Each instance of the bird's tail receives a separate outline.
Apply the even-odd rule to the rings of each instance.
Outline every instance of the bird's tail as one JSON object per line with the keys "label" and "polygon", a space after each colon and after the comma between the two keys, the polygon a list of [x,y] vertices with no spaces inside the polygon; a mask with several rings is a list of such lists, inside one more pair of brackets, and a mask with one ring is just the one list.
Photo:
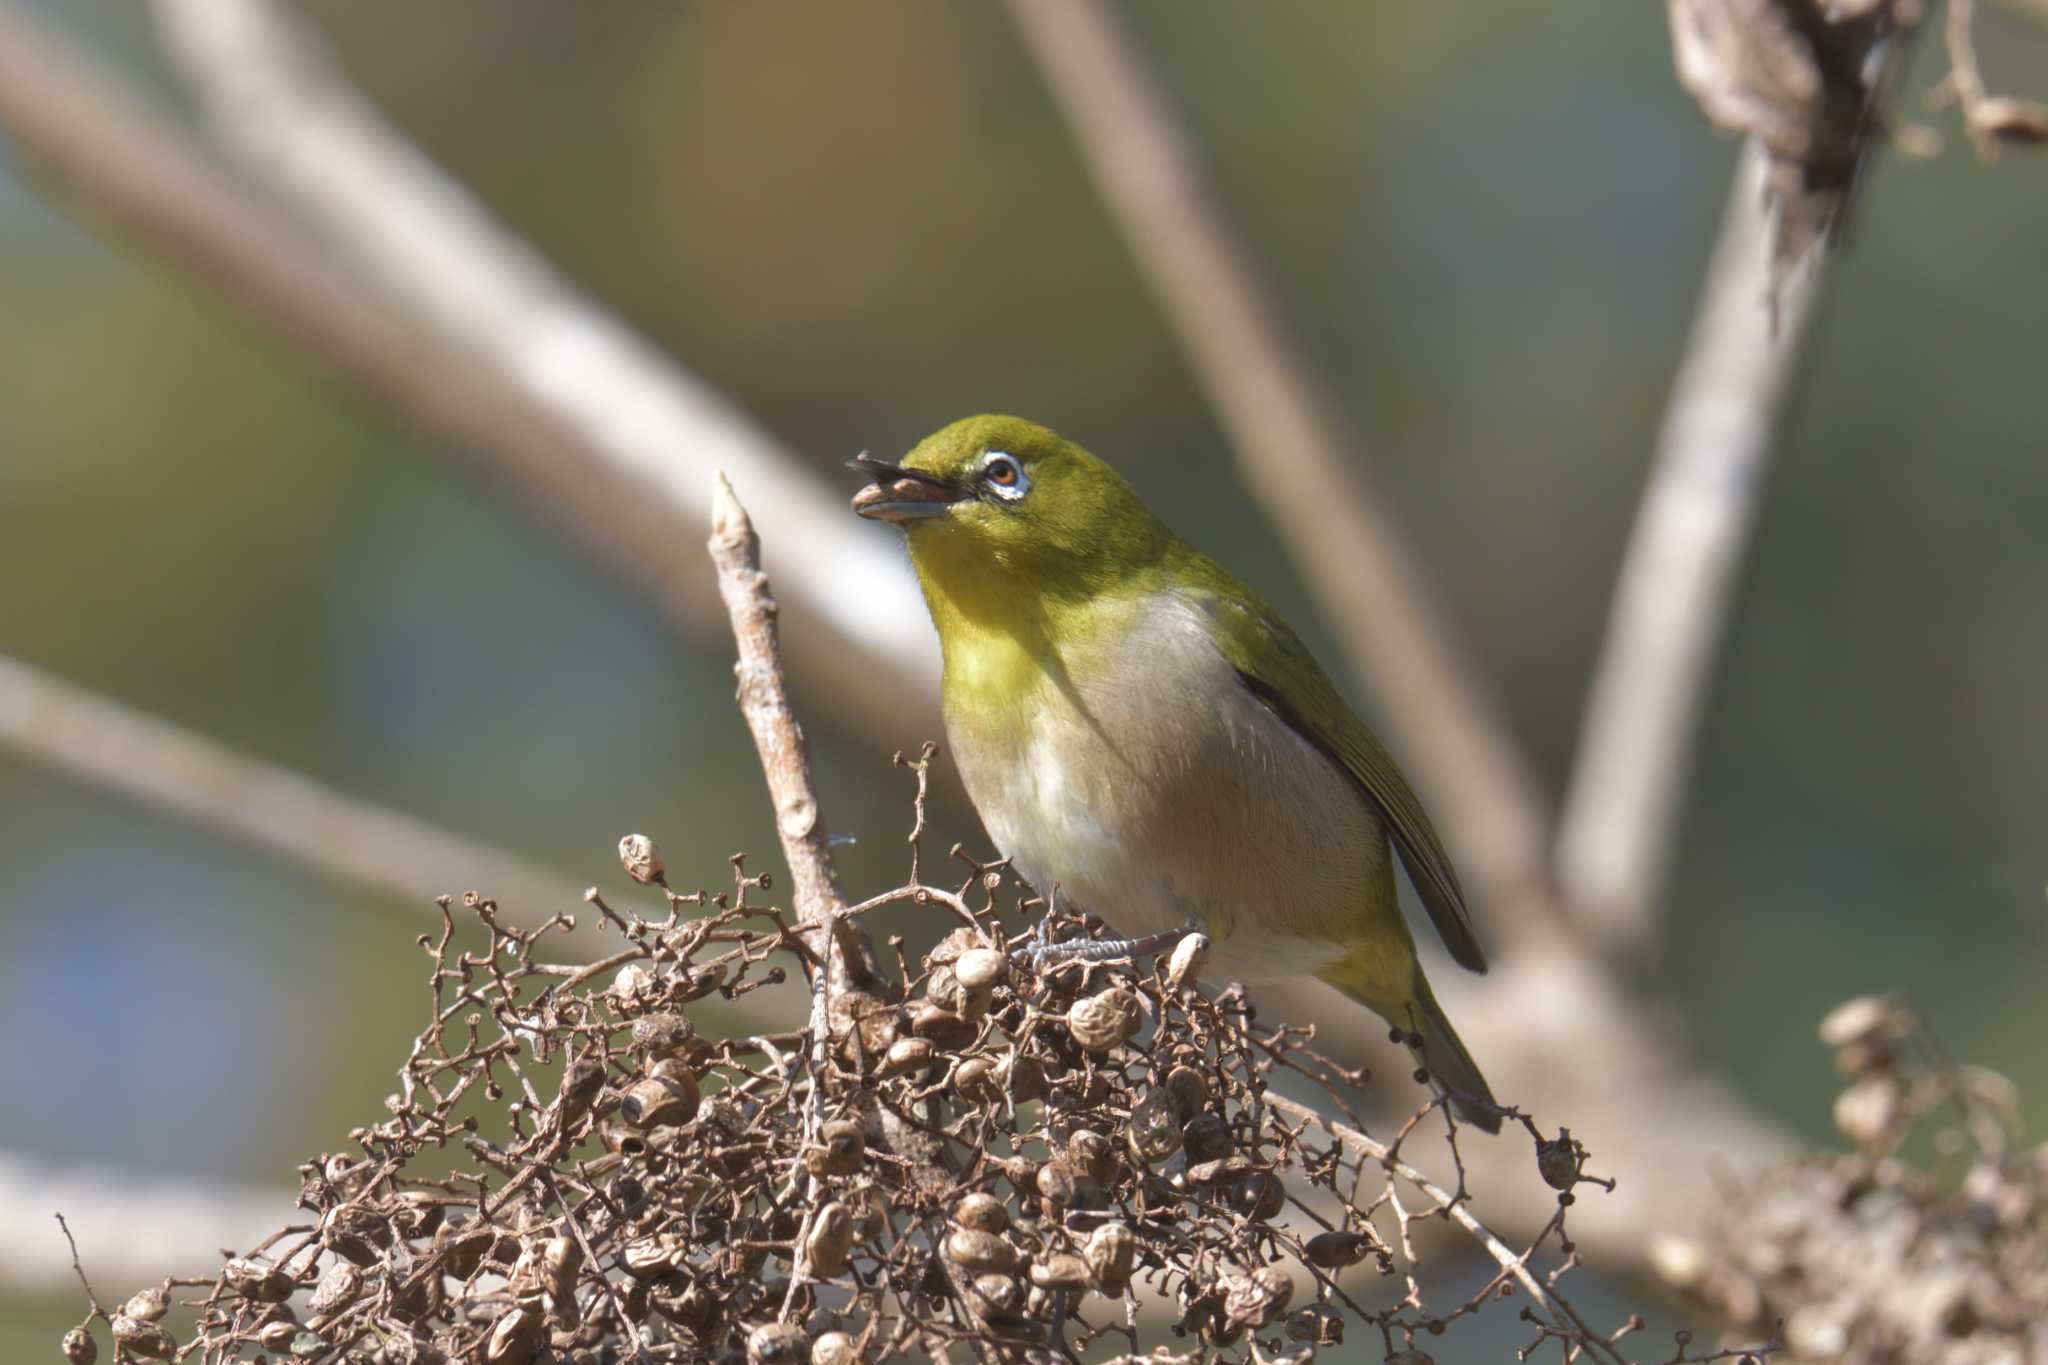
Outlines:
{"label": "bird's tail", "polygon": [[1429,985],[1418,968],[1415,974],[1411,999],[1394,1010],[1347,985],[1340,977],[1325,976],[1326,980],[1395,1025],[1421,1038],[1419,1055],[1434,1085],[1446,1095],[1462,1120],[1489,1133],[1498,1133],[1503,1122],[1493,1095],[1477,1065],[1438,1004]]}
{"label": "bird's tail", "polygon": [[1497,1104],[1482,1073],[1436,1001],[1427,982],[1418,971],[1416,997],[1411,1009],[1413,1031],[1422,1037],[1421,1055],[1434,1083],[1449,1096],[1461,1119],[1489,1133],[1499,1133],[1502,1123]]}

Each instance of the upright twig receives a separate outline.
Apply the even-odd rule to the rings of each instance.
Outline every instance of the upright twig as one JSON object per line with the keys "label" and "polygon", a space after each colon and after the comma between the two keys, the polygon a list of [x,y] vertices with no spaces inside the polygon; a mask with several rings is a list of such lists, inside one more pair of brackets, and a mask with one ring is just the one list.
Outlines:
{"label": "upright twig", "polygon": [[1584,926],[1616,947],[1640,948],[1654,929],[1653,906],[1672,843],[1709,673],[1738,585],[1737,572],[1760,506],[1777,434],[1827,266],[1824,247],[1811,251],[1804,265],[1775,285],[1772,210],[1765,193],[1765,153],[1752,140],[1741,157],[1691,335],[1659,436],[1649,481],[1619,574],[1607,630],[1584,710],[1581,738],[1561,821],[1557,861],[1565,902]]}
{"label": "upright twig", "polygon": [[1498,942],[1529,929],[1547,904],[1548,816],[1538,782],[1500,715],[1424,595],[1401,536],[1374,493],[1368,469],[1350,451],[1331,404],[1286,336],[1202,176],[1197,155],[1143,61],[1103,0],[1008,0],[1008,7],[1128,245],[1232,441],[1245,487],[1271,515],[1356,670],[1388,712],[1392,729],[1453,846],[1459,867],[1488,913],[1490,936]]}
{"label": "upright twig", "polygon": [[788,700],[781,663],[778,607],[761,566],[760,541],[723,471],[713,477],[710,551],[737,645],[737,698],[755,745],[776,811],[778,835],[793,878],[793,903],[804,924],[830,926],[840,948],[830,959],[856,978],[873,973],[875,960],[864,935],[839,915],[847,906],[832,859],[827,832],[811,778],[808,746]]}

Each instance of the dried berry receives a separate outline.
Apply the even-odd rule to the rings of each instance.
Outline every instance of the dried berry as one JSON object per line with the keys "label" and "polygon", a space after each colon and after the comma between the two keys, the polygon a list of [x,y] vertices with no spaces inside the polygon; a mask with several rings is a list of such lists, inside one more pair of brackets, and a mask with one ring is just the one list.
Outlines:
{"label": "dried berry", "polygon": [[962,1227],[983,1232],[1000,1233],[1009,1225],[1009,1215],[1002,1202],[986,1192],[977,1191],[965,1195],[955,1206],[953,1218]]}
{"label": "dried berry", "polygon": [[1136,1240],[1129,1227],[1121,1222],[1109,1222],[1098,1227],[1089,1236],[1084,1248],[1084,1257],[1097,1290],[1108,1297],[1121,1297],[1127,1287],[1135,1262]]}
{"label": "dried berry", "polygon": [[1135,1036],[1143,1021],[1136,994],[1118,983],[1094,995],[1075,1001],[1067,1013],[1067,1023],[1074,1040],[1081,1046],[1092,1051],[1106,1052]]}
{"label": "dried berry", "polygon": [[618,847],[619,859],[626,873],[636,882],[649,885],[658,883],[665,876],[665,865],[657,847],[651,839],[642,834],[629,834],[621,839]]}

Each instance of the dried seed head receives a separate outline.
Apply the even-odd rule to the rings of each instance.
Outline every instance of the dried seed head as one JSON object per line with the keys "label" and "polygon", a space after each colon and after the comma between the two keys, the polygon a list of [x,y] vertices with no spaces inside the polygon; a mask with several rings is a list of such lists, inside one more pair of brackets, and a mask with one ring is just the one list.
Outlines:
{"label": "dried seed head", "polygon": [[865,1244],[875,1242],[887,1229],[888,1204],[885,1196],[878,1190],[868,1189],[860,1201],[855,1214],[854,1234],[856,1241]]}
{"label": "dried seed head", "polygon": [[665,876],[665,865],[656,845],[648,836],[636,833],[625,836],[619,842],[618,851],[621,864],[627,875],[640,884],[649,885],[658,883]]}
{"label": "dried seed head", "polygon": [[1210,955],[1211,942],[1207,935],[1197,932],[1185,934],[1174,947],[1168,961],[1165,978],[1169,987],[1176,992],[1191,989],[1196,985]]}
{"label": "dried seed head", "polygon": [[1236,1192],[1232,1204],[1253,1222],[1268,1222],[1279,1216],[1285,1205],[1286,1195],[1284,1182],[1276,1172],[1254,1170],[1243,1179]]}
{"label": "dried seed head", "polygon": [[1119,982],[1094,995],[1075,1001],[1067,1013],[1068,1028],[1077,1044],[1091,1051],[1107,1052],[1134,1037],[1143,1022],[1137,995]]}
{"label": "dried seed head", "polygon": [[830,1120],[821,1127],[819,1145],[805,1154],[805,1166],[815,1176],[842,1176],[856,1174],[865,1163],[866,1135],[859,1121],[848,1119]]}
{"label": "dried seed head", "polygon": [[112,1319],[111,1328],[118,1352],[150,1359],[164,1359],[173,1355],[177,1349],[175,1341],[157,1322],[117,1313]]}
{"label": "dried seed head", "polygon": [[[458,1280],[467,1280],[476,1273],[484,1258],[494,1247],[497,1239],[494,1230],[472,1224],[457,1225],[449,1224],[439,1230],[434,1237],[434,1247],[447,1274]],[[346,1297],[352,1300],[360,1286],[360,1275]]]}
{"label": "dried seed head", "polygon": [[812,1272],[823,1278],[835,1278],[845,1273],[854,1239],[855,1226],[853,1215],[845,1202],[833,1201],[822,1206],[816,1214],[806,1242],[806,1248]]}
{"label": "dried seed head", "polygon": [[1286,1335],[1292,1340],[1317,1345],[1337,1345],[1343,1343],[1344,1319],[1342,1315],[1324,1305],[1312,1305],[1288,1315],[1285,1326]]}
{"label": "dried seed head", "polygon": [[962,1227],[982,1232],[1001,1233],[1009,1224],[1009,1215],[1003,1203],[990,1193],[975,1191],[964,1196],[955,1206],[954,1219]]}
{"label": "dried seed head", "polygon": [[810,1356],[810,1365],[860,1365],[862,1358],[853,1337],[843,1332],[827,1332],[819,1336],[812,1344]]}
{"label": "dried seed head", "polygon": [[645,964],[634,962],[623,965],[615,975],[608,991],[615,1007],[621,1014],[632,1015],[644,1009],[649,1001],[657,995],[658,987],[654,972]]}
{"label": "dried seed head", "polygon": [[1554,1140],[1539,1139],[1536,1144],[1536,1155],[1539,1174],[1548,1186],[1561,1191],[1570,1191],[1579,1181],[1585,1155],[1584,1149],[1570,1134],[1569,1129],[1560,1129],[1559,1137]]}
{"label": "dried seed head", "polygon": [[584,1257],[582,1246],[572,1235],[556,1235],[543,1246],[541,1258],[549,1292],[558,1300],[568,1296],[583,1265]]}
{"label": "dried seed head", "polygon": [[391,1226],[407,1239],[433,1236],[445,1220],[446,1208],[432,1192],[424,1190],[402,1191],[390,1212]]}
{"label": "dried seed head", "polygon": [[987,948],[973,948],[962,953],[952,968],[960,986],[970,991],[979,992],[990,991],[1004,983],[1007,978],[1007,960],[1001,952]]}
{"label": "dried seed head", "polygon": [[955,1228],[945,1239],[945,1253],[948,1259],[967,1270],[980,1272],[1012,1270],[1016,1263],[1016,1252],[1003,1238],[993,1233],[965,1228]]}
{"label": "dried seed head", "polygon": [[1134,1156],[1145,1165],[1157,1165],[1165,1161],[1182,1147],[1181,1124],[1172,1095],[1163,1087],[1155,1087],[1134,1106],[1126,1130],[1127,1140]]}
{"label": "dried seed head", "polygon": [[1178,1121],[1184,1124],[1206,1108],[1210,1098],[1208,1084],[1202,1075],[1192,1067],[1183,1064],[1174,1066],[1166,1076],[1163,1086]]}
{"label": "dried seed head", "polygon": [[96,1339],[83,1327],[74,1327],[65,1333],[62,1339],[62,1351],[70,1365],[95,1365],[99,1354]]}
{"label": "dried seed head", "polygon": [[160,1320],[167,1314],[169,1305],[168,1293],[164,1287],[156,1286],[139,1291],[129,1298],[117,1314],[141,1321],[155,1322]]}
{"label": "dried seed head", "polygon": [[755,1329],[748,1337],[746,1358],[750,1365],[794,1365],[805,1360],[808,1354],[808,1344],[805,1334],[799,1326],[786,1323],[773,1323]]}
{"label": "dried seed head", "polygon": [[657,1279],[666,1274],[675,1267],[683,1249],[669,1237],[657,1235],[643,1238],[627,1243],[620,1254],[620,1263],[629,1274],[640,1279]]}
{"label": "dried seed head", "polygon": [[888,1049],[884,1063],[884,1070],[897,1074],[909,1074],[924,1070],[932,1064],[935,1054],[934,1044],[924,1038],[898,1038]]}
{"label": "dried seed head", "polygon": [[985,1317],[999,1319],[1015,1319],[1024,1304],[1024,1291],[1020,1282],[1011,1276],[1002,1274],[985,1274],[975,1278],[971,1286],[976,1306]]}
{"label": "dried seed head", "polygon": [[237,1257],[229,1260],[223,1265],[222,1276],[229,1288],[249,1299],[265,1303],[282,1303],[291,1297],[296,1287],[290,1277],[270,1262],[257,1257]]}
{"label": "dried seed head", "polygon": [[1109,1298],[1122,1297],[1135,1264],[1136,1239],[1127,1225],[1121,1222],[1107,1222],[1096,1228],[1085,1243],[1083,1255],[1097,1290]]}
{"label": "dried seed head", "polygon": [[1834,1121],[1843,1134],[1860,1147],[1869,1148],[1881,1144],[1893,1131],[1900,1117],[1902,1097],[1899,1079],[1890,1073],[1872,1073],[1853,1083],[1838,1096],[1833,1107]]}
{"label": "dried seed head", "polygon": [[279,1354],[289,1353],[302,1330],[297,1323],[289,1321],[276,1321],[267,1324],[257,1332],[258,1343],[267,1350]]}
{"label": "dried seed head", "polygon": [[625,1088],[618,1113],[627,1122],[641,1129],[681,1126],[697,1116],[701,1102],[698,1084],[687,1068],[671,1060],[658,1064],[656,1072]]}
{"label": "dried seed head", "polygon": [[970,1056],[954,1070],[953,1079],[955,1087],[963,1098],[982,1103],[999,1103],[1003,1096],[997,1077],[997,1063],[986,1056]]}
{"label": "dried seed head", "polygon": [[1042,1099],[1048,1091],[1044,1069],[1037,1060],[1026,1054],[1012,1050],[1002,1064],[1001,1076],[1006,1093],[1015,1102],[1024,1103]]}
{"label": "dried seed head", "polygon": [[871,994],[854,988],[833,993],[828,1003],[828,1020],[832,1037],[838,1045],[842,1058],[853,1063],[864,1053],[870,1057],[882,1057],[899,1035],[899,1010]]}
{"label": "dried seed head", "polygon": [[1035,1175],[1035,1186],[1041,1198],[1051,1205],[1063,1208],[1075,1204],[1077,1180],[1075,1171],[1066,1161],[1055,1159],[1042,1164]]}
{"label": "dried seed head", "polygon": [[927,1040],[939,1051],[956,1052],[971,1045],[979,1034],[974,1022],[960,1014],[925,1001],[911,1010],[911,1031],[916,1038]]}
{"label": "dried seed head", "polygon": [[1357,1264],[1364,1259],[1370,1246],[1370,1239],[1360,1232],[1336,1230],[1317,1235],[1309,1240],[1305,1247],[1305,1259],[1312,1265],[1323,1268],[1341,1268]]}
{"label": "dried seed head", "polygon": [[1103,1184],[1110,1184],[1116,1172],[1117,1164],[1114,1147],[1106,1136],[1091,1129],[1078,1129],[1068,1138],[1066,1155],[1069,1162],[1077,1171]]}
{"label": "dried seed head", "polygon": [[642,1016],[633,1022],[631,1033],[633,1043],[647,1052],[650,1057],[657,1059],[687,1055],[696,1040],[695,1028],[684,1014],[670,1012],[656,1012]]}
{"label": "dried seed head", "polygon": [[1224,1310],[1229,1320],[1256,1329],[1263,1328],[1285,1310],[1292,1297],[1294,1283],[1281,1268],[1269,1265],[1227,1282],[1225,1287]]}
{"label": "dried seed head", "polygon": [[1088,1264],[1082,1257],[1066,1253],[1055,1253],[1034,1261],[1030,1268],[1030,1279],[1033,1285],[1041,1289],[1077,1291],[1086,1289],[1091,1281]]}
{"label": "dried seed head", "polygon": [[1210,1110],[1195,1114],[1183,1127],[1182,1139],[1190,1165],[1222,1159],[1230,1155],[1234,1147],[1228,1126],[1221,1116]]}

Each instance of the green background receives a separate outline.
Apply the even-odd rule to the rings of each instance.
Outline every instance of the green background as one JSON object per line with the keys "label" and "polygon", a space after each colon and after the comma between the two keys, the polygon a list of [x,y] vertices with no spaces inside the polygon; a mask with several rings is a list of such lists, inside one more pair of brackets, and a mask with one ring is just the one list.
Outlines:
{"label": "green background", "polygon": [[[49,196],[0,140],[0,650],[206,734],[590,881],[619,884],[611,846],[629,828],[656,835],[679,884],[718,884],[735,849],[775,867],[771,814],[733,707],[726,640],[679,637],[654,608],[520,503],[151,255]],[[1337,655],[1224,445],[1000,9],[972,3],[569,5],[533,0],[323,0],[306,6],[345,67],[392,119],[559,268],[832,477],[855,449],[896,452],[955,415],[994,408],[1039,417],[1115,461],[1174,525],[1279,601],[1329,661]],[[2014,1075],[2036,1120],[2048,1116],[2048,1061],[2038,1047],[2048,873],[2048,469],[2042,436],[2048,168],[2023,153],[1980,165],[1946,113],[1931,116],[1951,145],[1938,160],[1879,159],[1829,294],[1715,676],[1649,988],[1677,1002],[1699,1048],[1761,1109],[1821,1138],[1832,1081],[1813,1023],[1846,994],[1907,990],[1953,1052]],[[1288,324],[1337,399],[1431,584],[1553,786],[1562,782],[1615,571],[1733,161],[1673,81],[1658,5],[1257,5],[1149,0],[1122,7],[1184,111]],[[272,1184],[375,1111],[421,1012],[420,914],[0,754],[0,1095],[0,1147]],[[802,678],[832,826],[861,837],[842,864],[857,893],[900,879],[904,787],[870,737],[831,732],[818,698],[859,679]],[[181,120],[191,113],[138,5],[69,0],[42,11]],[[1984,46],[1994,85],[2048,93],[2048,40],[1994,14]],[[1,1306],[0,1350],[42,1353],[73,1308],[68,1299]],[[1938,42],[1922,43],[1908,100],[1940,76]],[[935,839],[980,838],[968,815],[946,811]]]}

